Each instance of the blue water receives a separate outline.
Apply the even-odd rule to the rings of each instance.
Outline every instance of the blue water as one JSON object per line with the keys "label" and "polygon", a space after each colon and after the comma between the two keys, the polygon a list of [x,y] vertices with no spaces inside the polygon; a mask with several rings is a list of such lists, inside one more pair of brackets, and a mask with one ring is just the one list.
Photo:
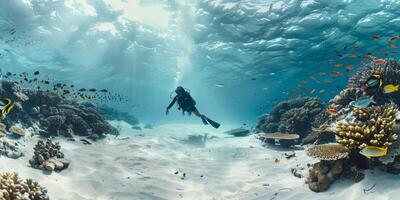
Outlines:
{"label": "blue water", "polygon": [[[79,87],[107,88],[111,91],[128,96],[129,102],[110,101],[108,104],[137,116],[141,122],[158,124],[175,122],[200,123],[197,118],[184,118],[174,107],[167,118],[164,113],[171,92],[179,85],[189,88],[201,112],[222,123],[254,123],[259,115],[269,111],[277,102],[300,94],[320,97],[324,100],[329,100],[347,85],[348,75],[366,59],[349,58],[350,54],[364,55],[370,52],[379,57],[386,57],[379,50],[388,50],[388,57],[399,57],[389,52],[398,51],[397,47],[389,47],[387,41],[398,33],[400,1],[354,0],[322,0],[318,1],[306,0],[278,1],[256,0],[231,1],[223,0],[186,1],[176,0],[161,1],[119,0],[64,0],[51,2],[42,0],[2,0],[0,8],[0,64],[2,70],[18,73],[40,70],[42,75]],[[331,71],[341,71],[341,76],[332,76]],[[225,84],[222,89],[213,84]],[[345,69],[349,65],[353,65],[351,69]],[[314,76],[319,82],[309,78]],[[336,49],[342,57],[337,56]]]}

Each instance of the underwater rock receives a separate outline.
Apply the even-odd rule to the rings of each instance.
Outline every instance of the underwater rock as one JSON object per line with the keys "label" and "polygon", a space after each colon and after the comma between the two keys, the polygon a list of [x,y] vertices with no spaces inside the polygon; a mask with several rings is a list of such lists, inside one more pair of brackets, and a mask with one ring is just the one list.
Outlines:
{"label": "underwater rock", "polygon": [[14,135],[18,137],[24,137],[26,133],[26,132],[23,128],[18,125],[15,124],[13,125],[9,128],[9,132],[10,132]]}
{"label": "underwater rock", "polygon": [[61,151],[61,147],[58,142],[54,143],[50,140],[49,139],[45,142],[41,140],[40,139],[36,145],[35,145],[34,149],[34,153],[33,157],[29,161],[30,165],[34,168],[50,171],[51,172],[55,170],[59,171],[65,169],[69,166],[69,162],[64,159],[64,155]]}
{"label": "underwater rock", "polygon": [[[302,138],[306,137],[310,132],[313,125],[314,124],[319,122],[315,121],[315,117],[319,115],[324,110],[325,106],[321,103],[319,98],[309,97],[301,97],[284,101],[278,104],[270,113],[259,118],[259,122],[256,128],[258,131],[267,133],[282,132],[296,133]],[[324,121],[324,120],[319,119],[319,121]],[[314,125],[318,127],[318,124]]]}
{"label": "underwater rock", "polygon": [[241,137],[248,136],[250,134],[250,130],[249,129],[241,128],[236,128],[238,129],[234,129],[224,132],[225,133],[231,135],[235,137]]}
{"label": "underwater rock", "polygon": [[341,175],[344,170],[343,160],[340,160],[328,161],[323,160],[319,162],[312,165],[311,169],[309,171],[309,175],[307,179],[307,183],[310,189],[311,190],[315,192],[322,192],[328,190],[330,185],[331,184]]}
{"label": "underwater rock", "polygon": [[130,127],[134,130],[141,130],[143,129],[139,126],[135,125]]}
{"label": "underwater rock", "polygon": [[47,193],[47,189],[41,186],[36,182],[30,179],[22,180],[18,177],[18,173],[2,172],[4,173],[0,173],[0,198],[6,200],[49,200],[49,197]]}
{"label": "underwater rock", "polygon": [[143,127],[146,129],[153,129],[153,125],[149,124],[147,124]]}
{"label": "underwater rock", "polygon": [[9,139],[5,138],[1,138],[0,141],[0,154],[4,155],[7,157],[14,159],[16,159],[22,156],[24,155],[20,149],[21,143],[17,141],[13,141]]}

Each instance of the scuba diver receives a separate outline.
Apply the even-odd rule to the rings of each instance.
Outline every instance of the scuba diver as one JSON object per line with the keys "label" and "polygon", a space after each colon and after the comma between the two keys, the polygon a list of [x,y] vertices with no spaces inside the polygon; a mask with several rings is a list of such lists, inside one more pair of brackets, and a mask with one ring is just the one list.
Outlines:
{"label": "scuba diver", "polygon": [[220,124],[214,121],[213,121],[204,115],[200,113],[199,112],[195,106],[196,102],[195,101],[191,96],[188,91],[186,91],[183,87],[179,86],[178,86],[175,91],[177,95],[174,97],[172,101],[166,109],[166,115],[168,115],[169,111],[169,110],[177,101],[178,105],[178,110],[182,110],[183,114],[185,114],[185,111],[189,113],[190,116],[192,114],[190,113],[194,113],[196,116],[200,117],[205,125],[209,124],[215,128],[219,128]]}

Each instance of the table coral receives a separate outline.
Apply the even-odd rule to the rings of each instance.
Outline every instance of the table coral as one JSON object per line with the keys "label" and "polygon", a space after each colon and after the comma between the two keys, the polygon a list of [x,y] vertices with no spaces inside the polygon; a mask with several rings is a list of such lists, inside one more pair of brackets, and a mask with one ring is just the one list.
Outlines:
{"label": "table coral", "polygon": [[308,156],[320,159],[321,160],[337,160],[345,158],[349,155],[349,149],[340,144],[334,143],[330,143],[332,144],[327,144],[315,145],[308,148],[306,152]]}

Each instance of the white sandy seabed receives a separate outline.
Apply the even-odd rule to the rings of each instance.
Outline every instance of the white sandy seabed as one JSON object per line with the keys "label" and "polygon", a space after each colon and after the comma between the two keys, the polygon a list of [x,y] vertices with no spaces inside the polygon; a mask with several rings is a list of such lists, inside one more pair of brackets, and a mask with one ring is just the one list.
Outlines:
{"label": "white sandy seabed", "polygon": [[[153,129],[133,130],[124,122],[111,122],[115,124],[120,124],[122,128],[122,135],[117,138],[110,138],[87,145],[62,139],[57,139],[61,144],[65,157],[71,160],[70,167],[61,172],[54,172],[50,175],[29,166],[28,161],[32,156],[32,149],[39,138],[29,138],[24,149],[25,156],[15,160],[0,156],[0,171],[15,171],[19,173],[21,178],[32,178],[47,188],[51,199],[68,200],[87,200],[91,199],[108,200],[160,200],[164,199],[173,200],[177,199],[192,200],[249,200],[292,199],[302,200],[327,199],[343,200],[348,199],[400,199],[400,185],[399,176],[376,171],[368,171],[364,180],[355,184],[348,180],[340,180],[334,183],[327,192],[315,193],[309,190],[303,179],[297,178],[290,172],[291,168],[306,167],[307,163],[312,163],[317,161],[307,157],[302,149],[295,150],[296,157],[287,160],[283,153],[290,152],[270,147],[263,147],[259,141],[253,135],[245,137],[231,137],[223,132],[233,127],[222,127],[216,130],[208,126],[196,125],[175,124],[158,126]],[[206,142],[186,139],[191,135],[202,135],[208,133]],[[279,164],[274,163],[276,158],[280,160]],[[363,190],[373,187],[369,192]],[[305,169],[302,174],[307,174]]]}

